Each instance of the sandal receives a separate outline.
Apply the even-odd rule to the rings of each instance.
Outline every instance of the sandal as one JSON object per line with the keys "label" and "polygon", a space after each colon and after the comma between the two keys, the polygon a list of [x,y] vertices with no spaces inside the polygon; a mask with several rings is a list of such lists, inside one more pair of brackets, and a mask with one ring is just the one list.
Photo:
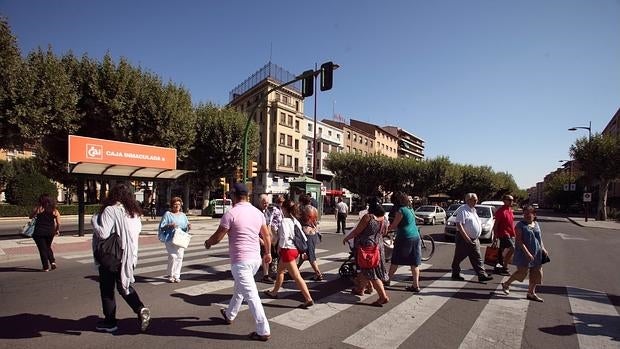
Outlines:
{"label": "sandal", "polygon": [[503,282],[501,284],[502,290],[505,295],[509,295],[510,293],[509,286],[507,285]]}
{"label": "sandal", "polygon": [[305,309],[306,309],[314,305],[314,301],[312,300],[305,302],[299,305],[298,308]]}
{"label": "sandal", "polygon": [[323,275],[321,273],[320,275],[316,275],[311,279],[314,281],[323,281],[324,279]]}
{"label": "sandal", "polygon": [[356,290],[354,287],[351,291],[352,294],[355,295],[359,296],[363,296],[364,292],[363,294],[363,291]]}
{"label": "sandal", "polygon": [[249,334],[249,338],[252,340],[263,341],[267,341],[270,339],[270,335],[259,335],[255,332],[253,332]]}
{"label": "sandal", "polygon": [[278,298],[277,294],[274,294],[269,291],[270,290],[265,290],[267,291],[264,291],[264,293],[267,297],[272,299],[276,299]]}
{"label": "sandal", "polygon": [[389,302],[389,299],[379,299],[372,303],[371,304],[371,305],[377,307],[381,307],[385,304]]}
{"label": "sandal", "polygon": [[220,312],[226,324],[230,325],[234,322],[231,320],[227,317],[225,309],[220,309]]}
{"label": "sandal", "polygon": [[529,300],[540,302],[544,302],[544,299],[540,298],[538,295],[534,294],[532,294],[528,293],[526,297]]}
{"label": "sandal", "polygon": [[414,292],[414,293],[418,293],[420,292],[420,288],[418,287],[412,286],[408,286],[404,289],[407,291]]}

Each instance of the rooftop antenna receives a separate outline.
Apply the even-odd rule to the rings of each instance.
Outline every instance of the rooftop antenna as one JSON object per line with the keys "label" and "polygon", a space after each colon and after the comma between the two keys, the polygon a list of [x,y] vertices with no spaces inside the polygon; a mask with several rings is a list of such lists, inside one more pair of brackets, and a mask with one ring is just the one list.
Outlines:
{"label": "rooftop antenna", "polygon": [[272,60],[273,43],[274,42],[270,42],[270,53],[269,62],[273,61]]}

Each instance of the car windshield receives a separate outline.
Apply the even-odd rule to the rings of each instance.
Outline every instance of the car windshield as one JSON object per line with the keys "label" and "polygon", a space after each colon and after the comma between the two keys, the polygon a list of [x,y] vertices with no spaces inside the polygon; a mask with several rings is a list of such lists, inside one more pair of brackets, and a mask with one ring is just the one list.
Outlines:
{"label": "car windshield", "polygon": [[462,205],[459,204],[452,204],[454,205],[450,205],[448,208],[449,211],[453,211],[457,209]]}
{"label": "car windshield", "polygon": [[488,207],[476,207],[476,211],[478,216],[481,218],[491,218],[492,216],[491,209]]}
{"label": "car windshield", "polygon": [[415,211],[418,212],[435,212],[435,207],[433,206],[421,206]]}

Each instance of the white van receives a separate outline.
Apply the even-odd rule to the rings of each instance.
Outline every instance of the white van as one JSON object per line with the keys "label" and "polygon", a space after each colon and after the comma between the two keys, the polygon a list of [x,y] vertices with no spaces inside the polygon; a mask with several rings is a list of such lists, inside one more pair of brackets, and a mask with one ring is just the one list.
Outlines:
{"label": "white van", "polygon": [[502,201],[484,201],[480,204],[483,205],[493,206],[494,208],[494,212],[501,207],[504,206],[504,202]]}
{"label": "white van", "polygon": [[214,210],[213,212],[214,216],[222,216],[232,208],[232,200],[228,199],[215,199],[214,202]]}

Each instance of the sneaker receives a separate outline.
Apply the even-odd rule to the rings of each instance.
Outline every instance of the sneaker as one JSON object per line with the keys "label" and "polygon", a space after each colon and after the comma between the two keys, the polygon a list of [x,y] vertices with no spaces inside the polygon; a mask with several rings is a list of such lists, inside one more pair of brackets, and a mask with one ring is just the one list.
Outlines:
{"label": "sneaker", "polygon": [[142,332],[146,331],[150,323],[150,321],[151,317],[149,308],[145,307],[143,307],[140,311],[138,315],[138,317],[140,328]]}
{"label": "sneaker", "polygon": [[459,275],[452,275],[451,278],[453,281],[465,281],[465,278],[463,276]]}
{"label": "sneaker", "polygon": [[179,278],[175,278],[173,282],[176,283],[180,283],[181,281],[181,279]]}
{"label": "sneaker", "polygon": [[97,323],[96,328],[97,331],[101,331],[110,333],[115,332],[118,328],[116,324],[108,323],[104,321],[101,321]]}
{"label": "sneaker", "polygon": [[493,280],[493,277],[488,275],[482,275],[478,277],[479,282],[484,282],[488,281]]}
{"label": "sneaker", "polygon": [[57,267],[56,263],[52,262],[54,263],[51,263],[51,269],[53,270],[57,269]]}
{"label": "sneaker", "polygon": [[502,282],[501,284],[502,290],[505,295],[509,295],[510,293],[509,287],[506,283]]}

